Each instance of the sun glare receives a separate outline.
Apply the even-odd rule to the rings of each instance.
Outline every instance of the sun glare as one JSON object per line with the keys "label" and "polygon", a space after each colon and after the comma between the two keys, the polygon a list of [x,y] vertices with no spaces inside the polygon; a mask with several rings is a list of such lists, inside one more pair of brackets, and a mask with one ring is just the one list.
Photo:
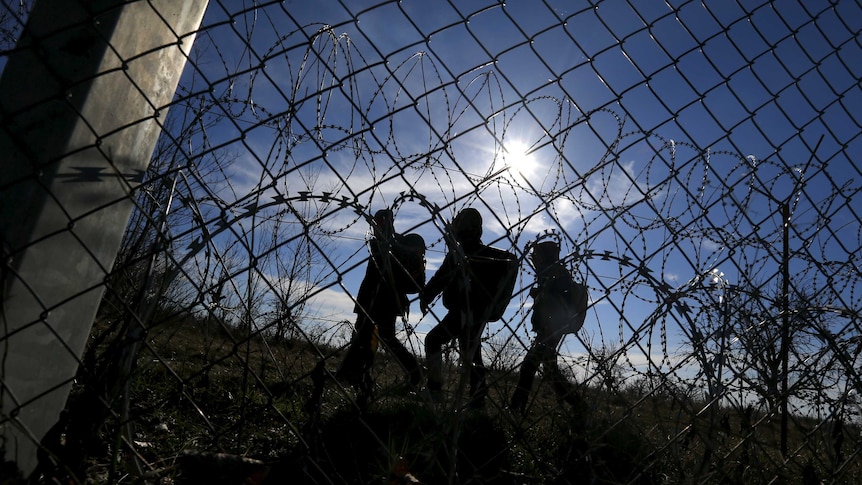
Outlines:
{"label": "sun glare", "polygon": [[525,143],[519,140],[515,140],[506,144],[503,155],[504,162],[512,175],[519,175],[525,177],[531,174],[535,167],[535,162],[534,157],[530,152],[530,147]]}

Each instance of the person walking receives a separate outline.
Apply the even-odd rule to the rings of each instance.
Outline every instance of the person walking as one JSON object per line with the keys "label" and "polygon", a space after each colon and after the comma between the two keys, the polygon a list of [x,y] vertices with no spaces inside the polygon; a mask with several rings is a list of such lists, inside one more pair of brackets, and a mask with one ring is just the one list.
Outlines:
{"label": "person walking", "polygon": [[376,212],[371,222],[373,234],[369,241],[370,259],[356,297],[354,311],[357,315],[355,325],[354,334],[345,357],[336,373],[336,378],[357,388],[360,398],[363,403],[371,396],[372,388],[371,369],[378,342],[391,353],[404,369],[411,385],[417,388],[422,385],[422,370],[416,358],[396,337],[396,321],[399,316],[406,315],[409,310],[408,292],[417,293],[424,286],[425,274],[424,260],[425,244],[421,237],[415,234],[403,236],[396,233],[393,213],[387,208]]}
{"label": "person walking", "polygon": [[530,257],[536,272],[536,282],[529,295],[535,299],[532,309],[531,323],[536,336],[522,363],[516,388],[511,398],[510,407],[524,415],[526,406],[536,373],[541,365],[545,376],[549,378],[553,388],[559,397],[573,405],[577,404],[577,392],[558,367],[557,350],[564,335],[577,332],[583,325],[588,297],[584,286],[574,282],[570,273],[560,260],[560,244],[554,240],[545,240],[533,244]]}
{"label": "person walking", "polygon": [[475,208],[465,208],[456,215],[449,227],[447,237],[448,251],[441,265],[420,293],[420,308],[425,315],[435,298],[442,293],[442,302],[448,311],[441,321],[426,334],[425,345],[427,365],[427,387],[433,397],[439,397],[443,387],[443,348],[453,340],[458,339],[462,361],[469,370],[470,406],[475,408],[483,405],[488,389],[485,378],[486,372],[481,353],[481,336],[487,323],[500,317],[512,294],[512,290],[517,273],[517,261],[512,254],[483,244],[481,238],[483,231],[481,214]]}

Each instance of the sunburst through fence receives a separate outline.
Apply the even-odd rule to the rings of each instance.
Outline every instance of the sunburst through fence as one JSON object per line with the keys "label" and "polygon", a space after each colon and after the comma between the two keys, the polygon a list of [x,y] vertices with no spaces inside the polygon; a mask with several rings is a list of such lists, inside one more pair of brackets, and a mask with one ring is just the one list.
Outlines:
{"label": "sunburst through fence", "polygon": [[[862,5],[855,1],[771,2],[494,1],[211,2],[188,8],[168,2],[65,2],[66,19],[47,3],[5,1],[0,10],[0,122],[3,266],[2,420],[6,478],[108,483],[585,483],[854,483],[860,476],[860,248]],[[410,290],[393,332],[360,294],[360,285],[401,239],[384,243],[380,210],[391,210],[396,233],[420,235],[425,244],[423,283],[448,265],[476,261],[453,219],[468,207],[481,215],[481,241],[517,259],[517,280],[502,316],[487,323],[468,309],[465,325],[482,330],[477,342],[465,331],[444,348],[440,370],[431,344],[459,307],[444,299],[474,286],[482,276],[461,270],[438,295]],[[533,307],[545,275],[531,248],[548,234],[559,243],[561,264],[589,294],[584,326],[560,339],[556,359],[544,360],[524,402],[512,398],[539,345]],[[342,364],[367,323],[373,361],[356,382]]]}

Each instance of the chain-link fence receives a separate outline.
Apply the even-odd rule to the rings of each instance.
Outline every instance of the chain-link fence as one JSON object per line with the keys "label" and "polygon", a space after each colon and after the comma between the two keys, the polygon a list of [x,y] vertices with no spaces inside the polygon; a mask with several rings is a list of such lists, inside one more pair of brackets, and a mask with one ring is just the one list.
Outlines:
{"label": "chain-link fence", "polygon": [[[862,478],[860,427],[860,307],[862,108],[862,5],[857,1],[708,2],[560,1],[217,1],[192,6],[179,2],[5,2],[0,9],[3,173],[0,177],[3,248],[2,430],[8,484],[18,477],[100,483],[827,483],[855,483]],[[360,295],[360,284],[389,253],[374,213],[391,208],[396,232],[424,238],[427,277],[471,252],[451,224],[461,210],[474,207],[482,217],[482,242],[515,255],[520,270],[501,319],[466,318],[461,325],[482,331],[477,355],[464,328],[442,342],[442,388],[429,385],[436,366],[425,348],[462,308],[430,291],[415,293],[394,327]],[[585,324],[558,343],[558,357],[541,365],[523,403],[512,402],[527,351],[538,344],[533,322],[536,284],[546,281],[529,256],[533,241],[559,240],[562,263],[590,291]],[[368,337],[374,363],[357,380],[343,363],[354,334]],[[464,292],[483,277],[461,269],[442,291]],[[399,293],[383,286],[370,292],[398,307]],[[398,343],[420,362],[412,374]],[[483,382],[470,380],[483,367]]]}

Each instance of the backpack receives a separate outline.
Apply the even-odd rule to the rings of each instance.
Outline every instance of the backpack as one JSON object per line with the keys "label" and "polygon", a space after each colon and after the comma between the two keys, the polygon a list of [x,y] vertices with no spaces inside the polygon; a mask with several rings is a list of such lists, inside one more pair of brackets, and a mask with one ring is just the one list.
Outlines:
{"label": "backpack", "polygon": [[588,290],[585,284],[574,281],[566,271],[565,275],[568,279],[565,290],[553,292],[549,291],[542,291],[535,301],[534,312],[538,312],[538,321],[534,322],[553,334],[564,334],[575,333],[581,329],[585,321],[588,304]]}
{"label": "backpack", "polygon": [[473,303],[485,309],[487,321],[496,321],[501,319],[511,299],[517,279],[519,264],[516,256],[512,252],[489,246],[482,246],[479,251],[469,257],[471,276],[471,290]]}
{"label": "backpack", "polygon": [[392,267],[393,277],[396,288],[405,290],[408,294],[416,294],[424,287],[426,275],[425,241],[419,234],[412,233],[396,236],[391,247],[392,255]]}

